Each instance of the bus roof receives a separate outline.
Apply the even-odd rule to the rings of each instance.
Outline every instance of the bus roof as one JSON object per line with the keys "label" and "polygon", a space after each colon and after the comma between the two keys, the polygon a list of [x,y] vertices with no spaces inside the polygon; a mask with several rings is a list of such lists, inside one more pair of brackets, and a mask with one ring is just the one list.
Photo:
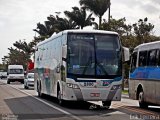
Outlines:
{"label": "bus roof", "polygon": [[139,45],[133,49],[135,50],[133,51],[138,51],[136,50],[140,51],[153,49],[157,49],[158,48],[159,50],[160,46],[160,41],[156,41],[154,42],[144,43]]}
{"label": "bus roof", "polygon": [[75,29],[71,30],[65,30],[61,32],[66,33],[99,33],[110,34],[114,34],[118,35],[118,33],[116,32],[111,31],[99,30],[84,30],[78,29]]}
{"label": "bus roof", "polygon": [[19,69],[23,69],[23,66],[21,65],[8,65],[8,69],[13,69],[18,68]]}
{"label": "bus roof", "polygon": [[72,29],[70,30],[65,30],[60,32],[56,34],[54,34],[49,38],[37,44],[37,46],[38,46],[47,42],[53,39],[54,38],[55,38],[62,35],[62,34],[73,33],[92,33],[105,34],[118,35],[118,33],[116,32],[111,31],[97,30],[84,30],[76,29]]}

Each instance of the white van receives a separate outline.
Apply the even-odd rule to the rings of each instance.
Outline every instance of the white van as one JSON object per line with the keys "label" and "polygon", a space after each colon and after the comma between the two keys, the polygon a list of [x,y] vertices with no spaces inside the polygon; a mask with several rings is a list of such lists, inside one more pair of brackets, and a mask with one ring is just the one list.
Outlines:
{"label": "white van", "polygon": [[10,84],[10,82],[14,82],[17,81],[23,83],[24,83],[24,70],[22,65],[10,65],[8,66],[7,79],[7,84]]}

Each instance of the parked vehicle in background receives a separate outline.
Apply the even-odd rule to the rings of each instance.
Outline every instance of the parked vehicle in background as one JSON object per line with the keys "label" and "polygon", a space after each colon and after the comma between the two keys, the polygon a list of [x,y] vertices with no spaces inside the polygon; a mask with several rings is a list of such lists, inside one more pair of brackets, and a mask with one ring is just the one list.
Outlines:
{"label": "parked vehicle in background", "polygon": [[3,79],[7,78],[7,72],[0,72],[0,78]]}
{"label": "parked vehicle in background", "polygon": [[8,65],[7,79],[7,84],[10,84],[10,82],[14,82],[17,81],[23,83],[24,83],[24,70],[22,65]]}
{"label": "parked vehicle in background", "polygon": [[47,94],[58,98],[59,104],[63,104],[63,101],[102,101],[103,105],[108,107],[111,105],[111,101],[121,101],[121,87],[123,78],[122,69],[122,59],[123,55],[125,56],[129,55],[129,51],[126,47],[124,50],[126,55],[123,54],[123,49],[118,34],[119,33],[106,31],[96,30],[87,30],[89,31],[81,30],[68,30],[61,32],[42,42],[37,45],[35,55],[35,88],[38,92],[38,96],[42,96],[43,94]]}
{"label": "parked vehicle in background", "polygon": [[34,73],[27,73],[27,74],[24,80],[24,88],[26,89],[30,88],[34,88]]}
{"label": "parked vehicle in background", "polygon": [[131,56],[131,63],[129,81],[129,96],[130,98],[139,100],[139,106],[143,108],[147,108],[150,105],[160,105],[160,41],[156,41],[158,42],[154,42],[142,44],[136,47],[133,52]]}

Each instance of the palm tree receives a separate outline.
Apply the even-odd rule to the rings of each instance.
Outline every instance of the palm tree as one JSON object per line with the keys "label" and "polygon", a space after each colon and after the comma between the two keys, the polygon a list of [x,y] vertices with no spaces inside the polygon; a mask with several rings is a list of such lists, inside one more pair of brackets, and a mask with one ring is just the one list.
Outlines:
{"label": "palm tree", "polygon": [[97,16],[99,17],[99,29],[100,29],[102,18],[102,17],[109,7],[110,5],[110,0],[81,0],[79,1],[80,5],[81,5],[87,9],[91,11]]}
{"label": "palm tree", "polygon": [[28,54],[27,56],[23,51],[21,51],[18,49],[17,48],[15,49],[11,47],[7,49],[9,50],[9,52],[7,56],[4,56],[3,61],[3,63],[10,64],[20,64],[24,66],[24,68],[26,68],[26,64],[29,58]]}
{"label": "palm tree", "polygon": [[12,44],[18,49],[20,50],[18,51],[22,51],[26,54],[30,56],[30,53],[31,55],[34,51],[33,46],[34,48],[34,46],[33,42],[28,43],[28,44],[24,41],[18,40],[20,41],[16,41],[16,42]]}
{"label": "palm tree", "polygon": [[40,34],[38,35],[44,36],[48,35],[48,31],[45,25],[41,24],[42,23],[37,23],[37,28],[32,30],[35,31],[38,33]]}
{"label": "palm tree", "polygon": [[73,11],[69,12],[71,11],[65,11],[64,13],[68,18],[72,20],[79,26],[80,26],[81,29],[83,29],[83,27],[91,25],[94,23],[94,18],[92,18],[92,14],[89,14],[87,18],[87,15],[86,10],[83,6],[80,10],[78,7],[72,7]]}
{"label": "palm tree", "polygon": [[75,22],[71,19],[67,20],[69,19],[58,17],[60,16],[56,16],[56,21],[52,24],[52,28],[54,32],[58,32],[69,29],[78,29],[79,28]]}
{"label": "palm tree", "polygon": [[51,16],[47,17],[48,20],[43,23],[45,24],[37,23],[37,28],[32,30],[36,32],[40,35],[37,37],[35,35],[34,40],[33,42],[37,43],[46,39],[47,38],[48,38],[55,32],[53,28],[53,26],[57,21],[57,20],[53,15],[49,15]]}
{"label": "palm tree", "polygon": [[[46,26],[49,31],[49,36],[50,36],[55,32],[57,32],[57,28],[56,27],[58,22],[57,19],[58,16],[54,17],[56,16],[51,15],[47,17],[47,21],[45,21]],[[59,30],[58,29],[58,31],[59,31]]]}

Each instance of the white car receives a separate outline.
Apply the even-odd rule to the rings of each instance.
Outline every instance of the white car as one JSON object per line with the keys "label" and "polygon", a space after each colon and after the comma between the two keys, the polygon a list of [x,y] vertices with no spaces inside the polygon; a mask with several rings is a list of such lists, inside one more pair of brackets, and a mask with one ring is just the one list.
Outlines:
{"label": "white car", "polygon": [[26,76],[25,80],[24,81],[24,88],[26,89],[30,88],[34,88],[34,73],[28,73]]}

